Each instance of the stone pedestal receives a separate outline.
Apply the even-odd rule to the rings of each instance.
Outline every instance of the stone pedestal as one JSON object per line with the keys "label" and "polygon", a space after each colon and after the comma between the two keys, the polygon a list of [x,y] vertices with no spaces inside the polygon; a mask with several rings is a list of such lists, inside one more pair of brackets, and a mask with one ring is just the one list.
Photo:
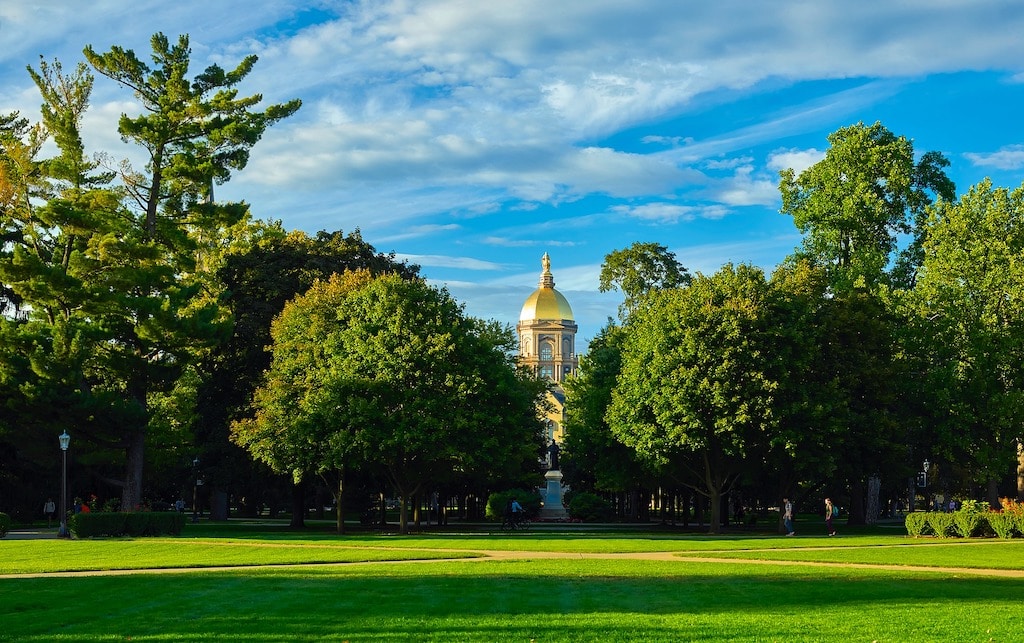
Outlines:
{"label": "stone pedestal", "polygon": [[569,516],[563,504],[561,481],[563,476],[559,470],[550,470],[545,473],[546,485],[546,491],[544,499],[544,504],[540,510],[538,518],[541,520],[567,520]]}

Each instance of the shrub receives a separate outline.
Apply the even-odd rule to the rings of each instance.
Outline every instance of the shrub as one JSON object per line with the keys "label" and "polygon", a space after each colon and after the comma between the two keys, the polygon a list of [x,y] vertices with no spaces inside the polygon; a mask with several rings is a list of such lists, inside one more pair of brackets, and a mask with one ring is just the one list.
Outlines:
{"label": "shrub", "polygon": [[540,495],[536,491],[528,490],[514,489],[506,491],[492,493],[488,499],[485,511],[486,518],[493,520],[502,520],[506,506],[511,499],[515,498],[523,508],[525,514],[529,517],[535,517],[539,512],[541,505]]}
{"label": "shrub", "polygon": [[929,512],[926,514],[928,523],[935,536],[941,538],[947,538],[955,535],[954,528],[954,514],[939,512]]}
{"label": "shrub", "polygon": [[909,536],[917,538],[918,537],[932,534],[928,521],[928,514],[925,512],[915,512],[906,514],[905,521],[905,526]]}
{"label": "shrub", "polygon": [[9,531],[11,524],[11,520],[9,516],[5,513],[0,513],[0,538],[5,537]]}
{"label": "shrub", "polygon": [[68,527],[74,537],[83,538],[98,536],[140,536],[179,535],[185,523],[185,515],[174,512],[134,512],[130,513],[114,512],[76,513],[69,518]]}
{"label": "shrub", "polygon": [[987,522],[998,538],[1007,539],[1013,538],[1015,533],[1018,532],[1016,516],[1011,514],[996,512],[990,512],[986,517]]}
{"label": "shrub", "polygon": [[953,535],[963,538],[969,538],[977,534],[983,525],[984,518],[981,514],[955,512],[952,516],[952,525],[951,530]]}
{"label": "shrub", "polygon": [[574,493],[567,508],[570,518],[588,522],[605,522],[613,519],[613,512],[609,503],[603,497],[587,492]]}
{"label": "shrub", "polygon": [[952,514],[953,526],[953,533],[963,538],[969,538],[976,535],[981,535],[983,530],[989,525],[985,525],[985,516],[988,511],[988,504],[980,501],[966,500],[961,505],[959,509]]}

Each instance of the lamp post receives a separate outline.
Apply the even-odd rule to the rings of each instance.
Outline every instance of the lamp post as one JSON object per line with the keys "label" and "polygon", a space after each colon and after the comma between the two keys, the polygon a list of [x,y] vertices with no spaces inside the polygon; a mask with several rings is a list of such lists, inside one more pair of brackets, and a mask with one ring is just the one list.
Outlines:
{"label": "lamp post", "polygon": [[62,482],[60,512],[60,519],[59,536],[64,537],[68,536],[67,521],[67,490],[66,457],[70,441],[70,437],[65,430],[58,437],[60,447],[62,451]]}
{"label": "lamp post", "polygon": [[198,496],[198,468],[199,460],[196,456],[193,461],[193,478],[194,482],[193,493],[193,509],[192,522],[194,523],[198,522],[197,500]]}

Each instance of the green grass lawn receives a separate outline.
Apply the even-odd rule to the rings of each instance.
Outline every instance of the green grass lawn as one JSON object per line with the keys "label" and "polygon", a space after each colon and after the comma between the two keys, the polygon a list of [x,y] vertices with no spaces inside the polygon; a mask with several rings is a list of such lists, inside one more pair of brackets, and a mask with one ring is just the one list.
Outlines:
{"label": "green grass lawn", "polygon": [[[306,532],[252,529],[191,530],[177,539],[0,541],[0,572],[193,566],[253,565],[226,571],[191,569],[170,574],[151,572],[114,576],[60,576],[0,579],[0,640],[35,641],[325,641],[838,641],[1018,641],[1024,639],[1024,579],[916,570],[918,565],[1021,569],[1024,541],[937,541],[876,532],[833,539],[747,535],[724,537],[616,532],[599,535],[569,531],[509,536],[480,533],[408,536],[359,535],[342,537]],[[427,561],[430,557],[466,555],[483,550],[565,552],[569,559]],[[897,570],[762,564],[744,557],[903,565]],[[590,559],[586,553],[675,552],[674,560]],[[305,563],[411,559],[424,561],[305,567]],[[738,558],[718,564],[686,559],[686,555]]]}

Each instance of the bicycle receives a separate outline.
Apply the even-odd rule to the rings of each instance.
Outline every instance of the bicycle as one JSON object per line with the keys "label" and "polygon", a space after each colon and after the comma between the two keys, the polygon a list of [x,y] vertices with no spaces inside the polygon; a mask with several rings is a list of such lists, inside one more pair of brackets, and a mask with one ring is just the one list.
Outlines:
{"label": "bicycle", "polygon": [[504,517],[501,526],[501,531],[506,531],[525,530],[529,528],[529,520],[523,515],[514,513]]}

